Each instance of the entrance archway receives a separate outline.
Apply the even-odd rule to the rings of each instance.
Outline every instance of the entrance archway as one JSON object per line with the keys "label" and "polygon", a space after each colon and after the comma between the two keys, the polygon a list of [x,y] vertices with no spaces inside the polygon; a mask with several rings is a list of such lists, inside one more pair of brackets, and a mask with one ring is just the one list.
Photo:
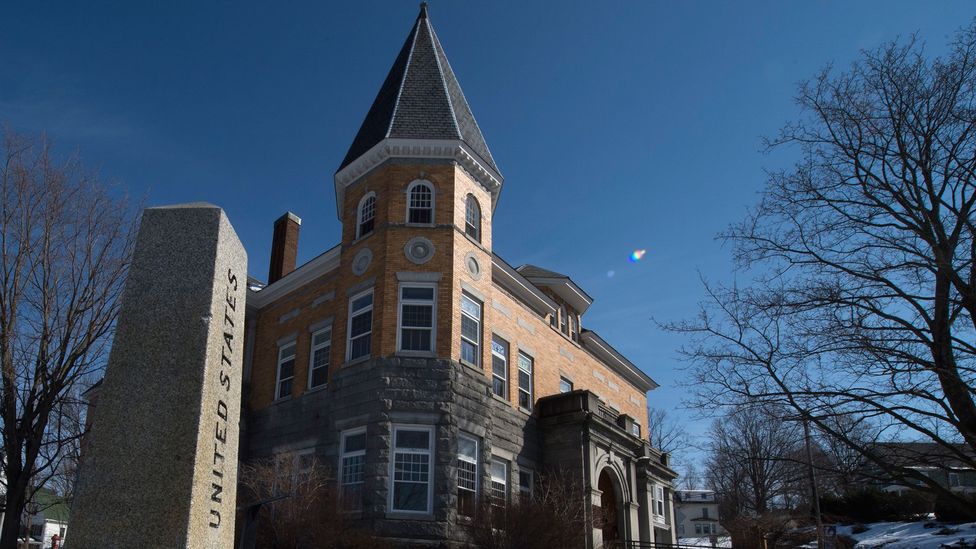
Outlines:
{"label": "entrance archway", "polygon": [[602,537],[604,545],[608,545],[612,542],[616,541],[620,539],[618,499],[618,492],[609,472],[606,468],[602,470],[598,479],[598,488],[601,492],[602,528]]}

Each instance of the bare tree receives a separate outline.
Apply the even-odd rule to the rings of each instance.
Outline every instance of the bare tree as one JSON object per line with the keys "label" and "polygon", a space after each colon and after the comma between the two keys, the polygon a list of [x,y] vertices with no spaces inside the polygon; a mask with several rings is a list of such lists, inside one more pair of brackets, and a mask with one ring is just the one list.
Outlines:
{"label": "bare tree", "polygon": [[385,549],[389,544],[375,538],[370,532],[358,527],[341,506],[334,476],[315,459],[304,463],[292,458],[294,454],[285,454],[274,460],[257,460],[241,466],[239,503],[243,509],[256,502],[267,501],[259,510],[256,519],[256,547],[272,549],[309,549],[323,547],[351,549]]}
{"label": "bare tree", "polygon": [[686,490],[696,490],[702,488],[701,479],[701,474],[694,463],[689,463],[684,466],[682,475],[681,476],[681,487]]}
{"label": "bare tree", "polygon": [[479,509],[479,516],[474,524],[473,537],[476,546],[488,549],[542,549],[555,547],[570,548],[584,546],[586,537],[591,526],[599,527],[603,520],[612,520],[616,517],[589,517],[585,505],[587,490],[578,476],[555,470],[540,475],[536,483],[533,495],[521,497],[502,504],[485,499]]}
{"label": "bare tree", "polygon": [[793,416],[850,449],[892,478],[921,483],[927,490],[963,504],[957,495],[917,470],[891,461],[878,444],[865,444],[834,419],[843,416],[872,432],[871,440],[932,441],[960,462],[976,468],[976,403],[974,397],[976,337],[976,23],[958,33],[945,57],[928,60],[918,40],[889,44],[867,53],[843,73],[829,68],[799,88],[798,103],[805,115],[768,142],[771,149],[795,145],[801,157],[793,168],[772,174],[760,204],[722,236],[732,244],[739,267],[757,282],[747,288],[707,286],[710,298],[696,319],[670,327],[694,335],[686,352],[692,363],[693,381],[700,404],[731,404],[741,397],[789,407]]}
{"label": "bare tree", "polygon": [[657,449],[670,454],[677,454],[685,450],[690,446],[687,433],[682,424],[673,416],[669,415],[667,410],[648,406],[647,435],[651,446]]}
{"label": "bare tree", "polygon": [[790,508],[797,480],[803,474],[797,472],[795,459],[802,448],[802,435],[796,423],[784,422],[774,411],[758,406],[743,405],[725,417],[715,419],[708,434],[708,483],[716,492],[723,505],[723,516],[730,518],[742,515],[761,516],[776,508]]}
{"label": "bare tree", "polygon": [[0,536],[0,548],[14,548],[25,506],[58,472],[67,450],[81,437],[74,408],[78,384],[102,369],[118,311],[118,300],[127,272],[134,238],[134,219],[124,201],[114,198],[72,158],[59,162],[52,157],[48,140],[20,137],[8,131],[4,135],[0,169],[0,334],[0,427],[3,437],[3,466],[6,494],[5,518]]}

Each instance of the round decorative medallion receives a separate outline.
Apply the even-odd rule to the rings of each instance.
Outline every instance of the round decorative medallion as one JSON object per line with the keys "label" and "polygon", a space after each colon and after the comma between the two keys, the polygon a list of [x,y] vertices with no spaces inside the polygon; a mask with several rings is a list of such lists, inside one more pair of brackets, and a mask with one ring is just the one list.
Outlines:
{"label": "round decorative medallion", "polygon": [[373,255],[369,248],[364,248],[357,253],[352,262],[352,270],[355,275],[363,275],[370,265]]}
{"label": "round decorative medallion", "polygon": [[422,237],[415,237],[406,242],[404,248],[404,252],[408,260],[416,264],[422,264],[428,262],[433,257],[435,250],[433,243],[429,239]]}
{"label": "round decorative medallion", "polygon": [[481,277],[481,269],[480,265],[476,256],[473,252],[469,252],[465,257],[465,265],[469,273],[475,280],[479,280]]}

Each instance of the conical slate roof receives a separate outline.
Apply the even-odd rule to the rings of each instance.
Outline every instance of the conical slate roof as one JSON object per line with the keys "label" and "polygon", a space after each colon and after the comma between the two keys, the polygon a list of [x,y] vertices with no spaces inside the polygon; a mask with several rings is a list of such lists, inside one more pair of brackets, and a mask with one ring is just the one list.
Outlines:
{"label": "conical slate roof", "polygon": [[413,27],[338,170],[343,169],[385,138],[461,140],[493,170],[497,173],[498,169],[438,39],[428,19],[426,3],[423,3],[418,17]]}

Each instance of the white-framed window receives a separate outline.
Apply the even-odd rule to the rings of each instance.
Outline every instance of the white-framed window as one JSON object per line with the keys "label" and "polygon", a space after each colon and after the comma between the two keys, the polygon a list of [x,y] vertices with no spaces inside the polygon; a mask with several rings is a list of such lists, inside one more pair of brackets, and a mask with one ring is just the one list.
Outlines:
{"label": "white-framed window", "polygon": [[570,336],[573,342],[578,342],[579,340],[577,326],[577,319],[575,314],[570,314],[568,321],[569,325]]}
{"label": "white-framed window", "polygon": [[357,511],[362,509],[362,498],[366,453],[366,428],[362,427],[342,432],[340,444],[339,482],[340,487],[341,509],[349,511]]}
{"label": "white-framed window", "polygon": [[309,374],[308,385],[309,389],[323,386],[327,383],[328,377],[328,371],[330,363],[331,341],[332,330],[330,325],[329,327],[313,332],[311,336],[311,345],[309,363]]}
{"label": "white-framed window", "polygon": [[656,516],[664,517],[665,513],[664,488],[659,485],[655,485],[655,491],[654,512]]}
{"label": "white-framed window", "polygon": [[519,406],[524,409],[531,411],[534,403],[533,386],[533,358],[522,351],[518,351],[518,358],[519,380]]}
{"label": "white-framed window", "polygon": [[276,495],[293,492],[300,489],[300,484],[306,482],[313,473],[315,465],[315,457],[314,448],[301,449],[303,450],[279,453],[274,456],[274,483],[271,491]]}
{"label": "white-framed window", "polygon": [[373,231],[375,222],[376,197],[374,192],[368,192],[361,200],[357,208],[356,237],[357,239],[369,234]]}
{"label": "white-framed window", "polygon": [[550,322],[550,326],[555,329],[558,329],[558,311],[554,311],[549,317]]}
{"label": "white-framed window", "polygon": [[508,474],[509,462],[500,458],[493,457],[490,464],[491,482],[491,505],[495,507],[504,508],[508,502]]}
{"label": "white-framed window", "polygon": [[407,222],[413,224],[432,224],[434,221],[434,191],[433,187],[429,182],[423,181],[417,181],[410,184],[407,190],[408,199]]}
{"label": "white-framed window", "polygon": [[560,393],[567,393],[573,391],[574,387],[573,382],[566,378],[561,376],[560,378],[559,387]]}
{"label": "white-framed window", "polygon": [[460,434],[458,441],[457,469],[458,473],[457,483],[458,493],[458,513],[463,516],[474,516],[477,507],[478,485],[478,439],[465,434]]}
{"label": "white-framed window", "polygon": [[292,395],[296,350],[297,346],[295,341],[291,341],[280,346],[278,350],[278,355],[277,372],[275,390],[275,399],[281,399]]}
{"label": "white-framed window", "polygon": [[640,424],[635,421],[632,423],[631,430],[631,434],[636,437],[640,438],[641,436],[641,428]]}
{"label": "white-framed window", "polygon": [[529,501],[534,497],[535,477],[533,470],[525,468],[519,468],[519,494],[522,501]]}
{"label": "white-framed window", "polygon": [[436,308],[435,303],[436,285],[428,283],[410,283],[400,285],[400,291],[398,327],[398,348],[402,351],[409,351],[432,352],[434,348],[434,340],[436,321]]}
{"label": "white-framed window", "polygon": [[508,376],[509,346],[508,342],[497,336],[493,336],[491,344],[492,356],[492,389],[495,395],[499,396],[507,400],[509,399],[508,386]]}
{"label": "white-framed window", "polygon": [[477,200],[472,194],[468,194],[466,198],[465,217],[465,233],[477,241],[481,243],[481,213],[480,206]]}
{"label": "white-framed window", "polygon": [[480,365],[481,332],[482,312],[482,303],[474,298],[463,292],[461,298],[461,359],[475,365]]}
{"label": "white-framed window", "polygon": [[349,316],[347,334],[347,360],[352,360],[370,355],[371,349],[371,337],[373,302],[373,289],[371,288],[350,298],[349,303]]}
{"label": "white-framed window", "polygon": [[390,510],[397,512],[404,512],[430,514],[432,510],[433,443],[434,435],[433,426],[395,425],[393,429],[393,447],[391,467],[392,488],[390,492]]}
{"label": "white-framed window", "polygon": [[568,335],[568,314],[566,306],[560,306],[560,330],[563,334]]}

